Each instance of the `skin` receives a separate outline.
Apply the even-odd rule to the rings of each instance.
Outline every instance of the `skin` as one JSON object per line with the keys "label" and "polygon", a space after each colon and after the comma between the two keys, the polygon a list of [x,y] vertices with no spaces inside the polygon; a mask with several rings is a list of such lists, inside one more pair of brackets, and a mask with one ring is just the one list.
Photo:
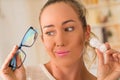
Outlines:
{"label": "skin", "polygon": [[[85,46],[85,41],[88,41],[90,34],[90,26],[87,26],[87,27],[86,31],[83,30],[81,21],[79,20],[77,15],[71,6],[62,2],[60,3],[56,3],[46,7],[42,13],[40,21],[41,26],[43,31],[43,35],[41,37],[44,44],[48,53],[51,58],[51,60],[46,64],[45,65],[49,72],[58,80],[100,80],[117,80],[120,76],[120,52],[116,51],[117,50],[112,49],[108,43],[105,44],[107,48],[107,51],[105,52],[106,58],[104,60],[103,53],[96,49],[96,51],[98,58],[98,74],[97,79],[93,75],[88,72],[83,62],[83,50]],[[24,67],[23,66],[13,71],[8,67],[10,60],[12,59],[18,48],[17,46],[13,48],[13,49],[8,56],[5,61],[0,71],[0,76],[1,76],[6,80],[26,80],[25,71]],[[61,55],[59,55],[55,53],[59,51],[67,51],[68,54],[60,56]],[[21,62],[20,61],[20,59],[18,56],[17,58],[17,63]]]}
{"label": "skin", "polygon": [[105,54],[101,52],[97,49],[96,48],[96,52],[98,56],[98,78],[97,76],[98,80],[118,80],[119,77],[120,79],[120,52],[117,51],[111,48],[112,47],[108,44],[110,43],[105,43],[105,44],[107,48],[108,49],[105,53],[106,58],[104,58],[103,54]]}
{"label": "skin", "polygon": [[[23,65],[18,69],[17,69],[14,71],[12,71],[10,67],[8,67],[11,59],[13,58],[15,54],[18,49],[18,46],[14,46],[14,47],[8,56],[3,64],[1,69],[0,72],[0,76],[5,80],[26,80],[25,67],[24,69]],[[20,62],[20,58],[21,57],[17,56],[17,61],[18,65]]]}
{"label": "skin", "polygon": [[[57,79],[60,80],[86,80],[86,77],[92,80],[93,80],[97,79],[87,71],[83,62],[83,58],[82,60],[83,54],[83,49],[85,46],[85,41],[87,41],[89,37],[90,32],[90,28],[88,25],[86,32],[84,32],[81,21],[79,20],[78,16],[74,10],[70,6],[65,4],[66,3],[58,3],[51,5],[44,10],[41,16],[41,22],[40,22],[42,27],[43,33],[42,38],[43,42],[45,45],[47,51],[51,58],[50,62],[46,64],[46,66],[51,74]],[[60,56],[55,53],[58,51],[68,51],[68,54],[63,56]],[[62,46],[60,45],[64,44],[64,46]],[[58,46],[59,44],[60,46]]]}

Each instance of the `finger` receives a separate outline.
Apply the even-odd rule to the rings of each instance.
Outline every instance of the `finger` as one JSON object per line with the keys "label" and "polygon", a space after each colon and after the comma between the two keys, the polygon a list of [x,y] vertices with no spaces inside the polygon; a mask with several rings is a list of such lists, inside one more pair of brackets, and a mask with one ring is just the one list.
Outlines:
{"label": "finger", "polygon": [[18,68],[22,66],[23,62],[22,58],[21,60],[22,57],[23,56],[19,53],[16,58]]}
{"label": "finger", "polygon": [[120,64],[120,53],[118,54],[119,62]]}
{"label": "finger", "polygon": [[105,54],[106,62],[107,64],[109,61],[113,61],[113,56],[112,56],[115,52],[116,54],[116,51],[112,49],[108,49],[110,50],[107,50]]}
{"label": "finger", "polygon": [[106,58],[107,62],[112,61],[119,61],[118,56],[119,52],[113,49],[109,49],[108,51],[107,49],[105,56],[106,54]]}
{"label": "finger", "polygon": [[18,68],[14,71],[22,71],[23,74],[25,71],[25,69],[20,55],[19,54],[16,58],[17,62],[17,64]]}
{"label": "finger", "polygon": [[100,66],[104,64],[104,57],[102,51],[101,53],[98,49],[94,50],[96,51],[98,58],[98,65],[100,65]]}
{"label": "finger", "polygon": [[114,54],[112,53],[117,53],[119,52],[113,49],[108,49],[110,50],[107,50],[105,54],[110,55]]}
{"label": "finger", "polygon": [[[99,65],[103,65],[103,64],[107,63],[106,56],[104,53],[99,50],[96,51],[96,52],[98,56],[98,63]],[[107,41],[105,44],[105,45],[107,49],[107,50],[111,49],[111,47]]]}
{"label": "finger", "polygon": [[16,58],[17,64],[18,65],[20,65],[22,63],[21,56],[18,54]]}
{"label": "finger", "polygon": [[7,68],[8,67],[11,60],[14,56],[17,50],[18,50],[18,46],[14,46],[14,47],[10,53],[7,57],[4,63],[3,64],[1,69],[3,69],[3,70]]}
{"label": "finger", "polygon": [[119,62],[118,54],[116,53],[114,53],[113,56],[114,61]]}
{"label": "finger", "polygon": [[107,50],[111,49],[111,47],[109,43],[107,42],[106,41],[105,45],[107,48]]}

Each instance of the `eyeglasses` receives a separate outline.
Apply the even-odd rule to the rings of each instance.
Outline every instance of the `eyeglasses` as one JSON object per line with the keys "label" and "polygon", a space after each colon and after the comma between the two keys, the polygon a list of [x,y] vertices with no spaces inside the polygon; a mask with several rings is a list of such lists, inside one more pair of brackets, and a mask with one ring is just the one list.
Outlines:
{"label": "eyeglasses", "polygon": [[[26,58],[26,54],[22,49],[22,47],[31,47],[34,43],[36,40],[38,34],[36,30],[34,29],[32,28],[34,27],[30,27],[25,34],[21,42],[15,55],[10,62],[9,67],[11,67],[13,71],[14,70],[20,68],[24,62]],[[16,60],[17,58],[15,57],[19,56],[20,54],[21,62],[19,63],[18,64]]]}

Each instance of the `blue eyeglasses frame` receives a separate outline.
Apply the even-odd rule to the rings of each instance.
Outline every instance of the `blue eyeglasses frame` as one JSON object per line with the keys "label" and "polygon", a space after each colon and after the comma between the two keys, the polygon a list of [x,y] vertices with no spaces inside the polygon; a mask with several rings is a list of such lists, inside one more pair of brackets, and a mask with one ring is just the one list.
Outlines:
{"label": "blue eyeglasses frame", "polygon": [[[24,62],[26,58],[26,53],[20,48],[25,47],[31,47],[35,42],[38,35],[37,31],[31,26],[26,32],[22,39],[21,43],[20,44],[16,53],[13,58],[12,58],[10,62],[9,66],[9,68],[10,66],[13,71],[21,67]],[[29,37],[27,36],[28,34],[31,30],[35,33],[33,34],[35,34],[33,43],[30,45],[25,45],[23,44],[26,37]],[[24,55],[24,58],[22,62],[18,67],[17,64],[16,58],[19,53],[19,49]]]}

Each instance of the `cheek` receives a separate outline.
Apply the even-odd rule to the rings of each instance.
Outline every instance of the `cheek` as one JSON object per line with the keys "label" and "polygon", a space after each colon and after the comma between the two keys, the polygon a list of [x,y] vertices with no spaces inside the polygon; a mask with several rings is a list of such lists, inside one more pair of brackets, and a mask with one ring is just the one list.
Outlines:
{"label": "cheek", "polygon": [[54,40],[47,39],[49,38],[44,38],[44,43],[45,47],[47,50],[48,51],[52,51],[53,49],[53,44],[54,46],[53,41]]}
{"label": "cheek", "polygon": [[72,38],[73,41],[71,42],[75,45],[73,46],[82,46],[84,44],[85,40],[85,35],[82,33],[81,33],[74,35]]}
{"label": "cheek", "polygon": [[72,38],[76,41],[73,41],[71,46],[72,46],[73,49],[76,54],[80,54],[83,50],[85,45],[85,39],[83,35],[78,35],[80,36],[76,36],[76,38]]}
{"label": "cheek", "polygon": [[79,37],[81,38],[77,39],[75,45],[76,43],[76,48],[79,48],[79,50],[83,48],[85,40],[84,37]]}

